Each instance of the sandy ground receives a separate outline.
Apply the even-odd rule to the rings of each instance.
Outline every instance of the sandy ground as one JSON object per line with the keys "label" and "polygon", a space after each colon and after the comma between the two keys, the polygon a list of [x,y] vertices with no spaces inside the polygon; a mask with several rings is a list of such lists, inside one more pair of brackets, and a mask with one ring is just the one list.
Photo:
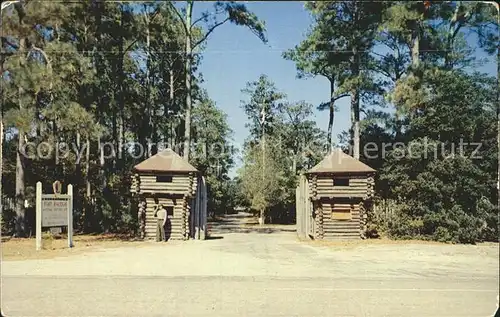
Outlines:
{"label": "sandy ground", "polygon": [[136,247],[144,245],[144,242],[128,237],[110,234],[108,235],[80,235],[74,236],[73,242],[74,248],[68,248],[68,244],[67,237],[62,236],[54,239],[42,239],[42,250],[36,251],[36,242],[34,238],[2,238],[0,244],[1,258],[4,262],[14,260],[18,261],[30,259],[46,259],[64,256],[69,256],[83,253],[96,251],[108,248],[127,247],[131,246]]}
{"label": "sandy ground", "polygon": [[11,275],[78,276],[86,275],[121,276],[135,275],[148,276],[282,276],[286,277],[323,276],[347,277],[358,276],[367,278],[448,276],[452,275],[456,278],[498,278],[498,245],[493,244],[476,246],[464,245],[393,243],[331,245],[318,243],[305,243],[298,241],[293,233],[274,233],[270,234],[248,233],[232,233],[226,235],[221,239],[167,243],[141,243],[139,247],[101,248],[92,252],[76,253],[70,256],[47,259],[2,262],[2,275],[7,276]]}
{"label": "sandy ground", "polygon": [[294,232],[282,232],[268,233],[222,233],[209,240],[168,243],[141,243],[127,247],[109,247],[53,258],[2,261],[2,307],[4,316],[155,316],[420,316],[492,316],[496,307],[496,298],[499,292],[499,244],[469,245],[454,245],[423,243],[386,243],[382,242],[337,244],[300,242]]}

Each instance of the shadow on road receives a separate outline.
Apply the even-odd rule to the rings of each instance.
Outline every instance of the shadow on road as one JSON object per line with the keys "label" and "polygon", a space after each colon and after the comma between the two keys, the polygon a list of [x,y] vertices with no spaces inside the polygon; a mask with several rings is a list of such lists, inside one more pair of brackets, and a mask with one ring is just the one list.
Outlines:
{"label": "shadow on road", "polygon": [[255,217],[249,213],[241,212],[237,214],[229,214],[209,222],[209,232],[212,234],[246,233],[272,234],[282,232],[296,232],[295,225],[259,225]]}

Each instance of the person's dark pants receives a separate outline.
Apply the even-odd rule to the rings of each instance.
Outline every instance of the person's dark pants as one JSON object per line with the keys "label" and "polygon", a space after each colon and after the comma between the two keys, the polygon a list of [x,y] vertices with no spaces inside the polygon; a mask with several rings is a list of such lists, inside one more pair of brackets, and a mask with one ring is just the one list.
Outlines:
{"label": "person's dark pants", "polygon": [[165,229],[163,225],[163,219],[157,219],[157,228],[156,233],[157,231],[156,240],[157,242],[161,241],[165,241],[166,240],[165,233]]}

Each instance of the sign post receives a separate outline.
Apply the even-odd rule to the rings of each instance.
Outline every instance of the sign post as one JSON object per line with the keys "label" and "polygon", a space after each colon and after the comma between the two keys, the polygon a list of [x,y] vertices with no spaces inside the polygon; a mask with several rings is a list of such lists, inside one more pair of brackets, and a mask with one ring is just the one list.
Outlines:
{"label": "sign post", "polygon": [[37,182],[36,187],[36,251],[41,250],[42,244],[41,233],[42,235],[42,216],[41,212],[42,200],[42,186],[41,182]]}
{"label": "sign post", "polygon": [[53,185],[54,194],[42,194],[42,186],[41,182],[37,182],[36,189],[36,250],[41,250],[42,246],[42,240],[41,236],[42,232],[42,228],[50,228],[50,230],[55,232],[60,230],[61,227],[67,226],[68,244],[69,249],[73,247],[73,187],[70,183],[67,189],[67,194],[61,194],[61,183],[57,180]]}
{"label": "sign post", "polygon": [[73,247],[73,186],[69,183],[67,190],[68,195],[69,197],[67,213],[68,221],[67,233],[68,237],[68,247],[71,248]]}

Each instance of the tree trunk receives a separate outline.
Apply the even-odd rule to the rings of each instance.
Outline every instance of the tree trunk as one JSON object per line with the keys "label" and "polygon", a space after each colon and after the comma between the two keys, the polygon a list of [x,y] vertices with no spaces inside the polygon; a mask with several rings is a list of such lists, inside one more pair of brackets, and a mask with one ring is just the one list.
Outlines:
{"label": "tree trunk", "polygon": [[[103,23],[102,19],[103,13],[105,9],[105,2],[93,2],[96,7],[96,34],[97,44],[103,43],[102,25]],[[107,182],[106,177],[107,177],[105,169],[104,149],[102,145],[101,135],[98,139],[99,161],[99,167],[100,165],[99,174],[99,179],[101,182],[103,190],[106,187]],[[99,98],[98,105],[96,112],[96,117],[101,125],[107,126],[105,121],[103,118],[105,114],[103,109],[106,109],[107,105],[104,105],[102,100],[103,99]],[[99,63],[103,64],[102,57],[103,59],[102,53],[97,50],[97,52],[99,59]]]}
{"label": "tree trunk", "polygon": [[[355,87],[351,92],[351,112],[352,134],[353,152],[353,156],[356,160],[360,158],[360,108],[359,87]],[[352,68],[352,74],[355,78],[359,77],[360,70],[359,53],[356,46],[353,49],[353,61],[351,66]]]}
{"label": "tree trunk", "polygon": [[[21,153],[23,145],[24,133],[19,129],[18,138],[18,149],[16,153],[16,180],[15,184],[16,202],[16,232],[18,237],[23,237],[25,234],[25,222],[24,195],[25,191],[24,176],[24,165],[23,158]],[[19,90],[22,91],[21,87]]]}
{"label": "tree trunk", "polygon": [[107,187],[106,186],[107,180],[106,182],[105,163],[104,152],[104,148],[101,141],[101,137],[100,136],[98,140],[99,156],[99,162],[100,168],[99,175],[100,173],[103,188]]}
{"label": "tree trunk", "polygon": [[[450,70],[453,68],[453,64],[451,59],[451,55],[453,52],[453,46],[455,37],[458,31],[460,30],[461,26],[460,22],[458,22],[459,16],[461,10],[461,6],[459,2],[455,8],[455,10],[450,22],[447,39],[446,45],[445,58],[444,65],[445,69]],[[458,23],[458,25],[455,29],[455,23]]]}
{"label": "tree trunk", "polygon": [[352,97],[351,106],[353,110],[352,116],[353,114],[353,156],[354,158],[359,160],[360,156],[360,120],[359,97],[359,93],[357,89],[352,93],[351,99]]}
{"label": "tree trunk", "polygon": [[144,12],[144,16],[146,27],[145,31],[146,31],[146,87],[145,109],[147,109],[148,123],[147,141],[147,145],[145,154],[145,158],[149,158],[151,156],[152,136],[154,128],[153,127],[153,115],[151,97],[151,87],[150,72],[151,64],[150,41],[150,21],[149,17],[148,12]]}
{"label": "tree trunk", "polygon": [[330,83],[330,94],[329,113],[328,134],[327,139],[327,143],[329,147],[329,152],[331,152],[333,148],[333,136],[334,114],[334,102],[335,104],[334,97],[335,88],[334,85],[334,80],[335,79],[331,78],[329,79]]}
{"label": "tree trunk", "polygon": [[[174,62],[172,62],[169,72],[169,78],[170,86],[169,84],[170,89],[169,93],[170,103],[169,101],[170,110],[172,110],[172,115],[175,103],[175,85],[174,66]],[[169,124],[169,145],[171,149],[176,149],[175,138],[176,140],[174,122],[174,117],[170,117],[168,118]]]}
{"label": "tree trunk", "polygon": [[86,143],[86,162],[85,166],[86,174],[86,193],[87,199],[90,199],[91,193],[90,173],[90,141],[88,137],[87,136]]}
{"label": "tree trunk", "polygon": [[123,158],[124,138],[124,112],[122,107],[120,110],[119,126],[118,147],[118,159],[120,163],[119,166],[121,169],[123,166],[122,161],[123,163]]}
{"label": "tree trunk", "polygon": [[[417,75],[416,72],[420,65],[420,51],[421,19],[417,18],[412,21],[410,26],[411,32],[411,72],[415,75]],[[413,5],[418,14],[425,15],[425,7],[418,3],[414,1]]]}
{"label": "tree trunk", "polygon": [[412,40],[412,48],[411,52],[412,60],[412,65],[413,71],[414,73],[419,66],[420,64],[420,37],[418,23],[417,24],[416,30],[414,30],[414,32]]}
{"label": "tree trunk", "polygon": [[[16,154],[16,179],[15,183],[16,207],[16,232],[17,236],[21,237],[25,235],[25,216],[24,199],[25,187],[23,158],[21,153],[23,146],[24,134],[21,128],[19,128],[18,133],[18,146]],[[25,39],[21,37],[19,45],[19,54],[21,54],[21,59],[25,58],[24,57],[25,51]],[[24,93],[24,89],[19,86],[18,91],[19,96],[18,97],[19,109],[21,112],[23,108],[22,101],[22,96]]]}
{"label": "tree trunk", "polygon": [[[266,183],[265,182],[266,171],[265,170],[265,121],[263,121],[262,124],[262,133],[261,140],[262,160],[262,184]],[[261,211],[259,220],[259,224],[262,225],[265,223],[265,209],[264,207]],[[265,117],[265,112],[263,117],[264,119]],[[263,194],[265,198],[265,193],[263,193]]]}
{"label": "tree trunk", "polygon": [[[173,66],[174,68],[173,61],[171,67],[169,71],[169,97],[170,101],[169,106],[170,104],[170,109],[173,109],[174,104],[175,100],[175,80]],[[168,121],[169,119],[169,135],[170,133],[169,146],[173,149],[175,149],[175,134],[173,122],[173,118],[169,116]]]}
{"label": "tree trunk", "polygon": [[124,89],[124,83],[125,77],[123,64],[124,54],[122,54],[120,60],[119,65],[120,69],[119,80],[120,80],[119,85],[119,99],[118,97],[119,105],[119,109],[118,113],[113,114],[118,117],[118,133],[117,138],[118,138],[116,155],[114,157],[114,161],[118,162],[118,166],[120,169],[123,168],[123,157],[124,135],[124,110],[125,106]]}
{"label": "tree trunk", "polygon": [[[171,69],[169,71],[169,89],[170,87],[169,94],[169,98],[171,106],[173,106],[174,98],[175,97],[174,90],[175,79],[174,76],[174,71],[175,70]],[[173,69],[173,64],[172,67]]]}
{"label": "tree trunk", "polygon": [[91,196],[91,192],[90,169],[90,142],[89,137],[87,137],[86,142],[86,153],[85,172],[86,190],[84,216],[83,215],[84,226],[84,230],[88,229],[89,227],[92,208],[91,200],[92,200]]}
{"label": "tree trunk", "polygon": [[[497,206],[500,206],[500,47],[498,47],[497,50],[497,102],[496,100],[497,108],[497,152],[498,165],[497,174]],[[500,15],[499,18],[498,22],[500,22]]]}
{"label": "tree trunk", "polygon": [[[118,142],[112,147],[116,149],[116,151],[113,156],[114,167],[122,168],[122,154],[123,146],[122,141],[123,133],[123,112],[125,107],[124,88],[125,75],[124,72],[124,61],[126,53],[124,50],[124,37],[121,32],[119,40],[119,48],[118,71],[118,94],[117,98],[118,104],[118,109],[113,114],[114,133],[114,138],[113,142]],[[120,19],[120,28],[123,28],[124,12],[123,5],[121,4],[119,5],[121,18]]]}
{"label": "tree trunk", "polygon": [[[0,217],[4,216],[3,215],[3,186],[2,188],[3,180],[3,153],[4,135],[3,114],[3,107],[1,107],[0,110]],[[0,73],[3,75],[4,71],[3,64],[4,60],[3,58],[0,62]],[[3,86],[1,92],[3,96]]]}
{"label": "tree trunk", "polygon": [[191,129],[191,121],[192,99],[192,73],[192,55],[191,22],[193,6],[193,2],[188,0],[187,4],[186,17],[186,50],[185,73],[186,99],[185,120],[184,143],[183,156],[185,160],[189,161],[190,153]]}
{"label": "tree trunk", "polygon": [[1,110],[0,108],[0,217],[3,216],[3,189],[2,185],[3,181],[3,137],[4,133],[3,118],[3,106]]}

